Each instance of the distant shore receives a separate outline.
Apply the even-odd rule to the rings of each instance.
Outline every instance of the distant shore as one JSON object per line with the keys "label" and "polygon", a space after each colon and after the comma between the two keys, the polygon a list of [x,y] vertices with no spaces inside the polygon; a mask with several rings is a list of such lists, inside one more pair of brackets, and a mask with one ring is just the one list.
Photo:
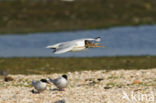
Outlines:
{"label": "distant shore", "polygon": [[72,72],[76,71],[93,70],[108,70],[106,71],[113,70],[117,70],[121,69],[130,70],[135,68],[136,69],[143,69],[156,68],[156,62],[155,64],[156,58],[156,56],[125,56],[123,57],[101,57],[83,58],[41,58],[0,58],[0,71],[6,70],[9,74],[40,74],[59,73]]}
{"label": "distant shore", "polygon": [[151,1],[143,0],[136,1],[134,0],[127,0],[125,1],[121,0],[115,1],[117,0],[107,0],[109,1],[103,0],[76,0],[73,2],[64,2],[60,0],[34,0],[36,1],[28,0],[11,0],[7,1],[3,0],[5,1],[0,1],[0,35],[5,34],[11,34],[15,33],[20,34],[24,33],[43,32],[67,31],[75,30],[90,29],[95,29],[106,28],[114,26],[134,25],[149,24],[156,24],[156,17],[155,12],[156,8],[156,4],[155,0],[149,0]]}

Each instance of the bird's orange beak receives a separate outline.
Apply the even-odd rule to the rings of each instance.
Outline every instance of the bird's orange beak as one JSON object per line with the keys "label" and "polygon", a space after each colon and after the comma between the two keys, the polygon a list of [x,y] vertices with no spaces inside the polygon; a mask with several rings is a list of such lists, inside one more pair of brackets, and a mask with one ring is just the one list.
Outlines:
{"label": "bird's orange beak", "polygon": [[87,42],[86,45],[87,49],[88,48],[100,47],[104,48],[104,46],[101,46],[99,45],[103,43],[97,43]]}
{"label": "bird's orange beak", "polygon": [[50,84],[50,82],[48,81],[45,83]]}
{"label": "bird's orange beak", "polygon": [[100,47],[105,48],[105,46],[101,46],[99,45],[103,43],[95,43],[94,42],[93,47]]}

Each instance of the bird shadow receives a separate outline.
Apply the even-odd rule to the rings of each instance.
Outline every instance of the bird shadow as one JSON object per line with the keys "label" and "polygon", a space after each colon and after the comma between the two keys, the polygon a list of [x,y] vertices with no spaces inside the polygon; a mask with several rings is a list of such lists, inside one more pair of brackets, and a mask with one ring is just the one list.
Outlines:
{"label": "bird shadow", "polygon": [[39,94],[39,92],[38,92],[33,89],[29,92],[32,92],[34,94]]}
{"label": "bird shadow", "polygon": [[55,91],[59,91],[59,89],[57,88],[52,88],[54,89],[50,89],[48,90]]}
{"label": "bird shadow", "polygon": [[48,90],[55,91],[66,91],[63,89],[53,88],[55,89],[50,89]]}

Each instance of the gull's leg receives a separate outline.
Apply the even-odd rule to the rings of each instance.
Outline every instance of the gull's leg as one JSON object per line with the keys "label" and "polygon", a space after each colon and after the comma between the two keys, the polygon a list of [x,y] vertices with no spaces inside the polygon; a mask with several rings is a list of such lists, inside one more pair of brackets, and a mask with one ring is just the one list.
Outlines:
{"label": "gull's leg", "polygon": [[59,91],[65,91],[65,89],[63,88],[59,88]]}

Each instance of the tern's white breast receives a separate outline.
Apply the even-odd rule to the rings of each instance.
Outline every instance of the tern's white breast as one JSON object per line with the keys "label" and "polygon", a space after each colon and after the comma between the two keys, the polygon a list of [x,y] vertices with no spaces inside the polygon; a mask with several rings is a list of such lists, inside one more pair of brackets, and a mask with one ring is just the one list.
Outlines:
{"label": "tern's white breast", "polygon": [[72,49],[73,53],[75,51],[80,51],[86,49],[85,47],[85,43],[84,40],[76,40],[78,41],[74,41],[76,42],[75,45],[76,46]]}
{"label": "tern's white breast", "polygon": [[67,87],[68,81],[64,78],[62,77],[58,79],[57,84],[58,89],[59,88],[63,88]]}
{"label": "tern's white breast", "polygon": [[36,89],[40,91],[44,90],[45,88],[46,90],[46,83],[43,83],[39,81],[38,81],[34,83],[33,84],[35,88]]}
{"label": "tern's white breast", "polygon": [[81,51],[87,49],[84,47],[76,47],[71,50],[72,52]]}

